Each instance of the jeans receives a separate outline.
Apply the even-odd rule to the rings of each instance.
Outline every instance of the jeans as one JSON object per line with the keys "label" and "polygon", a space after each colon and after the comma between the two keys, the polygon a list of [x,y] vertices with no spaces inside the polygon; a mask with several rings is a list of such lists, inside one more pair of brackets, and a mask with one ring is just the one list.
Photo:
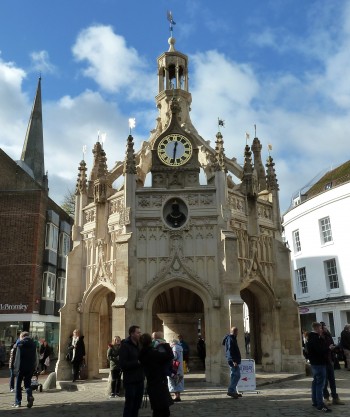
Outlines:
{"label": "jeans", "polygon": [[338,397],[338,394],[336,392],[336,385],[335,380],[334,367],[332,363],[328,363],[326,369],[326,379],[325,384],[323,390],[323,397],[325,398],[329,398],[330,394],[327,388],[328,386],[328,381],[329,383],[330,389],[333,400],[334,399]]}
{"label": "jeans", "polygon": [[326,365],[311,365],[312,373],[313,373],[312,390],[312,401],[318,408],[323,406],[323,389],[325,385],[326,377]]}
{"label": "jeans", "polygon": [[139,410],[141,406],[144,392],[144,380],[136,383],[124,383],[125,395],[125,401],[124,408],[123,417],[138,417]]}
{"label": "jeans", "polygon": [[31,383],[32,373],[28,373],[24,374],[23,372],[19,371],[16,382],[16,389],[15,404],[21,404],[22,398],[22,388],[21,390],[22,381],[24,381],[24,385],[26,392],[28,401],[31,396],[32,398],[32,392]]}
{"label": "jeans", "polygon": [[15,387],[15,377],[14,373],[13,368],[8,369],[10,370],[10,379],[9,381],[10,389],[14,389]]}
{"label": "jeans", "polygon": [[230,367],[230,384],[228,388],[228,392],[231,393],[236,393],[237,391],[237,385],[240,379],[241,375],[239,366],[234,367],[234,366]]}

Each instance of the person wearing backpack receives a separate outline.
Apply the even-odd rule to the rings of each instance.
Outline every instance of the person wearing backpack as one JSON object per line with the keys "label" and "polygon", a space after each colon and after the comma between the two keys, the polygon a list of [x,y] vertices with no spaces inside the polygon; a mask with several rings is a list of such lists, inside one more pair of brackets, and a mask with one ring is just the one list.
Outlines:
{"label": "person wearing backpack", "polygon": [[107,356],[110,365],[111,381],[111,387],[110,398],[120,397],[121,377],[122,371],[120,366],[119,359],[119,352],[121,345],[121,338],[118,336],[114,336],[112,343],[108,345]]}

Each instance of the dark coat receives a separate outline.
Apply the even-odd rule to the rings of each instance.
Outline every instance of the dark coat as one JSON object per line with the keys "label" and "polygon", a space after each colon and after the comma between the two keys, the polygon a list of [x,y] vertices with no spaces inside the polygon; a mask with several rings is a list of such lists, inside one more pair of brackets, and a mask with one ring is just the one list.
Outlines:
{"label": "dark coat", "polygon": [[164,367],[173,359],[173,353],[170,344],[166,343],[161,345],[165,349],[160,352],[157,348],[149,347],[142,348],[140,352],[139,359],[144,369],[147,380],[147,390],[149,397],[151,406],[153,410],[158,409],[165,409],[172,405],[173,401],[170,395],[168,387],[167,378],[164,371]]}
{"label": "dark coat", "polygon": [[344,330],[341,333],[341,346],[343,349],[350,350],[350,331]]}
{"label": "dark coat", "polygon": [[109,344],[108,347],[107,354],[107,358],[109,361],[110,365],[110,369],[113,370],[120,369],[119,353],[121,345],[117,345]]}
{"label": "dark coat", "polygon": [[20,372],[24,375],[32,374],[36,370],[38,363],[37,351],[35,342],[29,337],[25,337],[24,339],[20,340],[17,344],[17,348],[14,366],[15,373]]}
{"label": "dark coat", "polygon": [[119,360],[120,366],[123,372],[123,379],[124,383],[133,383],[142,382],[144,379],[144,373],[143,368],[139,360],[139,354],[140,350],[138,345],[135,345],[132,341],[130,337],[129,337],[122,341],[121,347],[119,351]]}
{"label": "dark coat", "polygon": [[84,336],[79,336],[79,338],[75,346],[75,352],[73,356],[73,352],[74,348],[72,345],[72,338],[70,338],[70,341],[68,347],[68,351],[71,352],[71,358],[72,356],[71,362],[74,363],[78,363],[82,362],[84,357],[85,357],[85,349]]}
{"label": "dark coat", "polygon": [[310,332],[308,338],[306,346],[307,350],[307,357],[309,360],[311,365],[327,365],[328,361],[329,346],[327,345],[327,341],[316,332]]}
{"label": "dark coat", "polygon": [[47,357],[50,356],[51,352],[51,348],[47,345],[42,344],[39,351],[40,356],[40,358],[42,354],[42,356],[41,360],[43,364],[44,363]]}
{"label": "dark coat", "polygon": [[241,362],[241,356],[240,351],[238,345],[236,336],[232,334],[227,334],[224,338],[222,343],[225,347],[225,353],[227,361],[230,362],[230,361],[235,362],[239,365]]}

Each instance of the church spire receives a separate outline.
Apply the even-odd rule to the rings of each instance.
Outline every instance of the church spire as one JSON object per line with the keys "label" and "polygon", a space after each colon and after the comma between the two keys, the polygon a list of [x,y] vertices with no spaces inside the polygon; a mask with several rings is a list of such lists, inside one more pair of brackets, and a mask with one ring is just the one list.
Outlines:
{"label": "church spire", "polygon": [[41,85],[41,78],[40,76],[38,83],[36,94],[33,105],[31,114],[28,125],[24,144],[21,156],[21,160],[32,170],[35,180],[41,185],[46,187],[47,184],[45,176],[44,159],[43,131],[42,114]]}

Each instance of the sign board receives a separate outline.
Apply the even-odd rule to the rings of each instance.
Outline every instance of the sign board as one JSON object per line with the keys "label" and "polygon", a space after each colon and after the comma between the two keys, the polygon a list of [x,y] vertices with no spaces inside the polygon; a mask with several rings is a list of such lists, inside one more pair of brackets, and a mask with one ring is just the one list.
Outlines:
{"label": "sign board", "polygon": [[245,392],[252,391],[256,391],[256,384],[255,365],[255,361],[252,359],[242,359],[240,366],[241,377],[239,382],[237,386],[237,390],[240,391]]}
{"label": "sign board", "polygon": [[309,312],[309,308],[305,307],[300,307],[299,310],[300,314],[304,314]]}

